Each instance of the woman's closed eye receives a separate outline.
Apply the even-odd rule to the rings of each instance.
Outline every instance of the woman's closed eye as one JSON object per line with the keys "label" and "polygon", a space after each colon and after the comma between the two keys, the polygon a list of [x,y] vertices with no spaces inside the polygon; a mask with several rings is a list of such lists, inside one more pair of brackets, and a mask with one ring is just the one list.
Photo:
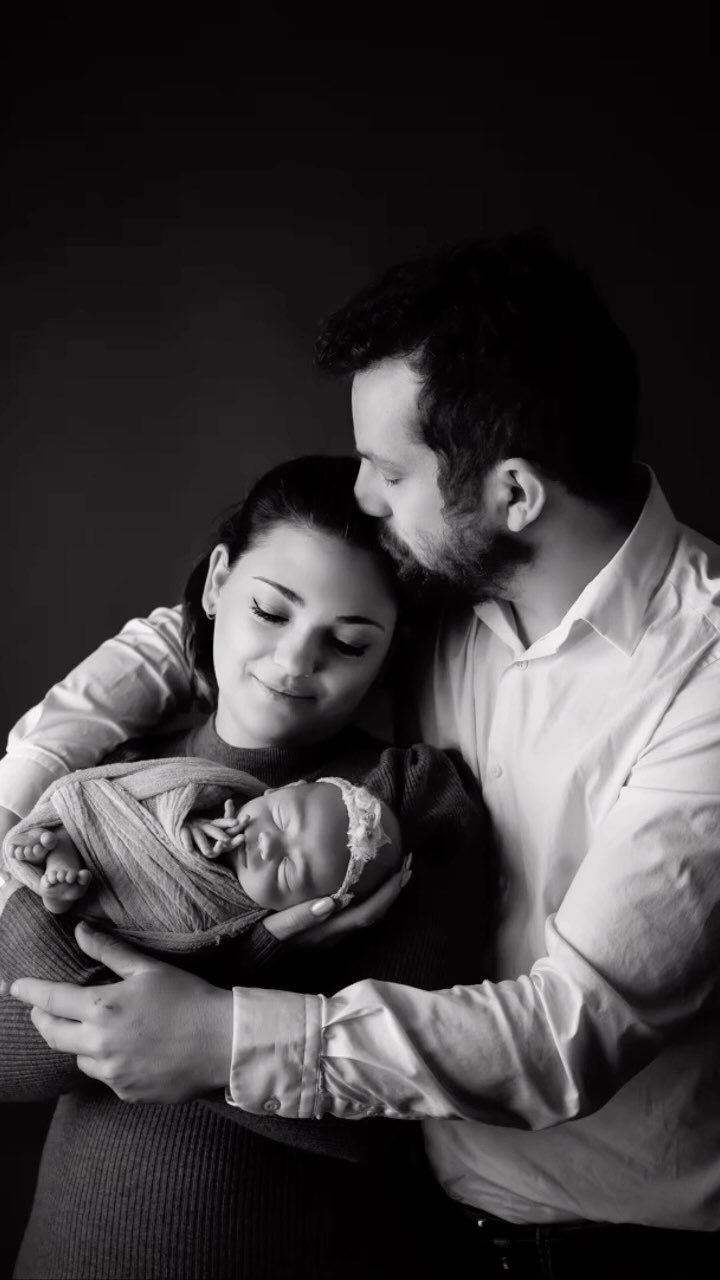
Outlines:
{"label": "woman's closed eye", "polygon": [[272,624],[277,625],[287,622],[288,620],[287,616],[267,611],[260,606],[257,600],[253,596],[251,604],[252,612],[261,619]]}
{"label": "woman's closed eye", "polygon": [[[328,642],[338,653],[351,658],[359,658],[363,656],[369,647],[368,643],[352,644],[332,634]],[[263,608],[255,598],[251,597],[251,611],[264,622],[277,626],[287,624],[290,620],[287,615],[273,612]]]}
{"label": "woman's closed eye", "polygon": [[332,642],[337,651],[342,654],[349,657],[362,657],[369,647],[368,644],[351,644],[335,636]]}

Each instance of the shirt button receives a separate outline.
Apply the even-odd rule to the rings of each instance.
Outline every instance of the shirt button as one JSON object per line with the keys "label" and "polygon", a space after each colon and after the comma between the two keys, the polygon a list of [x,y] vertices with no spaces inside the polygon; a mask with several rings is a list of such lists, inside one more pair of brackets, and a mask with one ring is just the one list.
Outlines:
{"label": "shirt button", "polygon": [[526,669],[528,664],[527,660],[520,660],[517,664],[518,669],[522,671]]}
{"label": "shirt button", "polygon": [[280,1100],[276,1097],[270,1097],[263,1105],[263,1109],[267,1112],[276,1112],[280,1110],[281,1106]]}
{"label": "shirt button", "polygon": [[502,775],[503,771],[502,767],[497,763],[492,769],[492,776],[498,780]]}

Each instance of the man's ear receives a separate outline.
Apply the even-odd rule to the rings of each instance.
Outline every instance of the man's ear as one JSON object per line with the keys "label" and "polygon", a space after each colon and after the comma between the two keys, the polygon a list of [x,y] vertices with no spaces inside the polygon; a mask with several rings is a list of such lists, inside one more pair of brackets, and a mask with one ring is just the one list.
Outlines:
{"label": "man's ear", "polygon": [[223,544],[218,544],[210,554],[207,573],[202,598],[202,605],[208,617],[214,617],[216,612],[219,594],[229,575],[230,571],[227,547]]}
{"label": "man's ear", "polygon": [[548,496],[546,482],[537,468],[521,458],[509,458],[499,465],[490,478],[490,490],[491,508],[495,509],[496,518],[503,524],[509,533],[518,534],[525,532],[535,523],[544,510]]}

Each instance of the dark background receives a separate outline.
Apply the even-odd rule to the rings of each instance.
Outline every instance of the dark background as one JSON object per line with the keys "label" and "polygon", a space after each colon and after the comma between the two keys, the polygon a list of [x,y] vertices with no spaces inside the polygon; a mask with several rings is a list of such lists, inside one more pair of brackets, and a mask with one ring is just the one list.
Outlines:
{"label": "dark background", "polygon": [[[262,21],[204,21],[197,30],[168,38],[125,32],[54,25],[5,40],[2,376],[3,501],[0,507],[4,608],[0,638],[1,726],[7,727],[65,671],[130,616],[177,599],[184,573],[219,509],[238,497],[255,474],[289,453],[346,450],[352,446],[347,392],[324,383],[311,367],[311,346],[318,318],[390,262],[459,238],[543,225],[592,272],[639,354],[643,392],[639,455],[652,464],[679,516],[718,540],[718,324],[717,73],[706,7],[683,6],[680,26],[636,26],[604,7],[580,29],[558,16],[509,6],[503,23],[478,6],[473,25],[440,8],[441,29],[353,14],[354,29],[314,28],[269,5]],[[45,1115],[40,1108],[2,1108],[2,1165],[9,1184],[3,1199],[0,1275],[16,1249]]]}

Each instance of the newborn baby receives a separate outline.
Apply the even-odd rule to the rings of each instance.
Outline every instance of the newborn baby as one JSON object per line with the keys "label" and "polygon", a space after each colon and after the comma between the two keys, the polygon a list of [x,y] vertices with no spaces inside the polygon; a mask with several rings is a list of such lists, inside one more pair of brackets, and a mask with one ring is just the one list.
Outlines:
{"label": "newborn baby", "polygon": [[29,882],[24,864],[45,865],[40,887],[46,907],[57,914],[84,898],[82,915],[111,926],[128,938],[165,936],[164,949],[177,949],[166,935],[207,934],[227,922],[235,933],[271,912],[314,897],[332,896],[342,908],[354,898],[365,898],[399,867],[402,858],[399,825],[388,805],[365,789],[334,776],[266,791],[256,778],[206,761],[180,758],[129,764],[116,764],[74,773],[52,785],[29,816],[8,834],[4,848],[6,864],[16,878]]}

